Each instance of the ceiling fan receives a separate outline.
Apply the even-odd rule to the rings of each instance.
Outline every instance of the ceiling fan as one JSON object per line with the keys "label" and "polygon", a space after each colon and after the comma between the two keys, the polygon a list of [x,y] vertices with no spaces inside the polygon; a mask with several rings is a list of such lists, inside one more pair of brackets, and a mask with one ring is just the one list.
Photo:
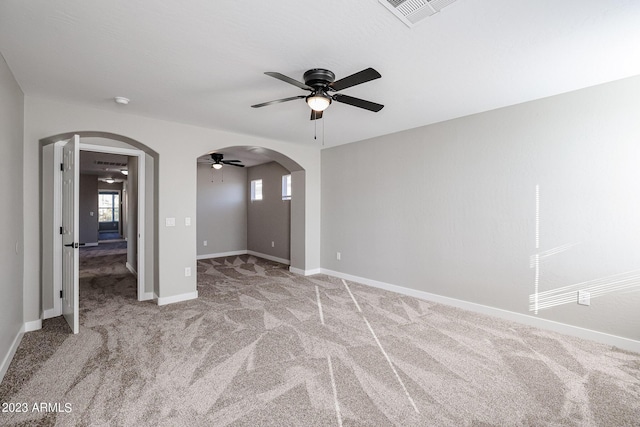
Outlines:
{"label": "ceiling fan", "polygon": [[334,101],[343,103],[375,112],[379,111],[385,106],[376,103],[338,93],[332,93],[382,77],[377,71],[372,68],[368,68],[339,80],[335,81],[335,74],[329,70],[317,68],[306,71],[303,76],[304,83],[298,81],[277,72],[265,72],[265,74],[311,92],[309,95],[301,95],[290,97],[253,105],[251,107],[258,108],[270,105],[304,98],[311,109],[311,120],[321,119],[324,110]]}
{"label": "ceiling fan", "polygon": [[219,153],[212,153],[211,156],[211,160],[213,161],[212,166],[213,169],[221,169],[223,165],[224,164],[239,167],[245,167],[244,165],[240,164],[241,160],[223,160],[224,156],[223,154]]}

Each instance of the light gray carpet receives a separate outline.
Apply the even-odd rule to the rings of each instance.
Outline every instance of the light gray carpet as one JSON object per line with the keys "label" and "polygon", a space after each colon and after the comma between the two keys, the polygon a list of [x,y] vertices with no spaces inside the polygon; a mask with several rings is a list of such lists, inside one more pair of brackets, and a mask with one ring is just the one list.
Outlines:
{"label": "light gray carpet", "polygon": [[43,329],[26,334],[0,388],[0,402],[56,402],[72,405],[69,413],[0,414],[1,425],[254,426],[565,426],[640,426],[640,355],[602,345],[407,297],[322,275],[303,277],[289,273],[283,265],[247,256],[198,261],[198,300],[158,307],[152,302],[135,302],[135,281],[124,266],[124,254],[83,257],[81,277],[81,331],[77,336],[69,335],[62,319],[45,320]]}

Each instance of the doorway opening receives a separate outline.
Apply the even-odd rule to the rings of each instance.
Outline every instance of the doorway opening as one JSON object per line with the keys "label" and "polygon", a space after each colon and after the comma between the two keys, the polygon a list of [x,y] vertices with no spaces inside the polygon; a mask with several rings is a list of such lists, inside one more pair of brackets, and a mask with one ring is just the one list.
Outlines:
{"label": "doorway opening", "polygon": [[[85,213],[89,225],[95,224],[95,230],[91,230],[82,237],[79,231],[74,243],[76,247],[96,246],[105,241],[121,241],[127,254],[126,268],[136,277],[137,284],[136,297],[138,301],[153,299],[156,288],[154,255],[157,249],[156,193],[144,191],[147,187],[156,188],[157,172],[154,167],[157,162],[158,154],[143,145],[123,136],[99,132],[81,132],[75,134],[79,136],[79,152],[123,157],[128,160],[127,170],[117,170],[118,176],[127,175],[117,188],[110,187],[114,180],[99,181],[97,176],[87,178],[87,182],[95,181],[95,185],[87,187],[95,203],[90,202],[90,208]],[[58,229],[64,207],[61,198],[62,184],[58,166],[61,162],[64,137],[73,137],[73,133],[55,136],[41,140],[41,187],[42,251],[41,255],[42,273],[42,318],[58,317],[63,313],[63,289],[62,246],[63,228]],[[71,209],[77,216],[80,212],[81,204],[77,201]],[[132,141],[142,149],[132,146]],[[74,274],[78,275],[77,263]],[[77,179],[79,188],[83,184]]]}
{"label": "doorway opening", "polygon": [[[209,152],[197,158],[197,260],[247,254],[289,265],[290,270],[299,274],[305,271],[305,171],[300,164],[282,153],[262,147],[233,146]],[[222,159],[234,159],[220,165],[212,154],[223,155]],[[260,198],[255,197],[256,184],[260,189]]]}

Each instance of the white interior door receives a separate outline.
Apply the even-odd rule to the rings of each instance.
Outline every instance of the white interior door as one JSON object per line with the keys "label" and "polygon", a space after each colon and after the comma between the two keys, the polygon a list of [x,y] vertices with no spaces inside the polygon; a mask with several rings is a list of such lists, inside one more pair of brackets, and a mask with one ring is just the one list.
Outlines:
{"label": "white interior door", "polygon": [[78,275],[79,253],[78,247],[79,227],[78,217],[76,213],[79,202],[79,136],[75,135],[63,146],[62,189],[62,238],[63,248],[62,283],[62,312],[74,334],[79,333],[79,284]]}

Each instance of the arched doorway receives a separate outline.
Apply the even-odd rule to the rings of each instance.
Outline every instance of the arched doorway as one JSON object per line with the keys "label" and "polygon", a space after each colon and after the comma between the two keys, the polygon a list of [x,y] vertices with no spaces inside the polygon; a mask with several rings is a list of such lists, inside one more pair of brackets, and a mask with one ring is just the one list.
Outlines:
{"label": "arched doorway", "polygon": [[59,298],[61,270],[61,242],[57,228],[60,212],[60,180],[57,167],[60,162],[60,142],[70,138],[74,135],[80,136],[80,151],[125,156],[131,159],[131,179],[129,207],[135,220],[130,221],[127,250],[127,268],[138,277],[137,300],[152,299],[157,286],[157,265],[154,261],[157,257],[157,224],[156,191],[158,154],[143,144],[126,136],[105,132],[78,131],[55,135],[40,140],[40,183],[42,196],[40,201],[41,221],[41,305],[43,318],[55,317],[61,314]]}
{"label": "arched doorway", "polygon": [[[202,259],[248,253],[290,265],[291,272],[303,274],[305,262],[305,170],[299,163],[282,153],[262,147],[248,146],[232,146],[210,151],[197,158],[198,176],[197,258]],[[260,173],[265,173],[265,185],[270,189],[269,200],[253,201],[251,188],[255,181],[263,182]],[[211,153],[222,154],[226,160],[240,160],[235,164],[245,166],[241,168],[223,164],[220,170],[212,169]],[[288,198],[279,193],[288,181],[291,193]]]}

